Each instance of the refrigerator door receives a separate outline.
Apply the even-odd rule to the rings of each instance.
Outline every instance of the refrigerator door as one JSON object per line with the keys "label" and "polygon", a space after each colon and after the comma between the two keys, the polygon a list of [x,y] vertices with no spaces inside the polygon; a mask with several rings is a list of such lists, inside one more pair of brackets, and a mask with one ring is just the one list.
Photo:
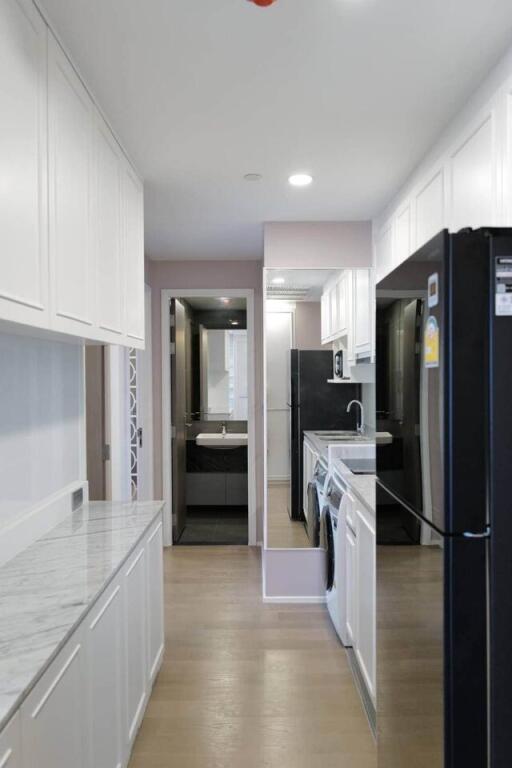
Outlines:
{"label": "refrigerator door", "polygon": [[[410,509],[403,508],[402,514],[416,519],[409,524],[420,522],[423,539],[428,539],[430,544],[384,544],[379,522],[383,497],[382,493],[377,508],[377,698],[378,768],[485,768],[487,744],[485,567],[486,541],[441,536],[428,524],[419,520]],[[394,540],[387,524],[384,541]],[[401,540],[397,531],[395,540]]]}
{"label": "refrigerator door", "polygon": [[377,284],[376,338],[377,342],[377,431],[388,431],[394,437],[391,444],[377,446],[377,475],[382,485],[441,534],[484,533],[486,526],[486,393],[488,370],[485,361],[488,322],[489,250],[488,240],[479,231],[450,235],[443,231]]}

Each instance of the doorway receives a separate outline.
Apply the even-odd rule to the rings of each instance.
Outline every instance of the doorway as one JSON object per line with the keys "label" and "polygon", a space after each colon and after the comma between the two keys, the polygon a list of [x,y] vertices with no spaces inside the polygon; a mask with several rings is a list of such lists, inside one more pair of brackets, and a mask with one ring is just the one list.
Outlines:
{"label": "doorway", "polygon": [[166,544],[182,545],[217,544],[256,544],[254,433],[254,303],[252,290],[205,290],[162,291],[163,429],[163,476],[164,498],[167,503],[166,526]]}

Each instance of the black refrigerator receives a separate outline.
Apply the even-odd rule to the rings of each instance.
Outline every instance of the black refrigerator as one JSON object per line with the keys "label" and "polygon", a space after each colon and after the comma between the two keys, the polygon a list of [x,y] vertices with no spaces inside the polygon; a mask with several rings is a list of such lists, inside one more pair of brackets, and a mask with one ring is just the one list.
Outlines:
{"label": "black refrigerator", "polygon": [[290,349],[290,384],[288,405],[290,409],[291,482],[288,509],[291,520],[304,520],[302,510],[303,444],[304,431],[354,429],[356,424],[356,409],[350,414],[346,414],[346,408],[351,399],[360,399],[360,384],[332,384],[327,381],[333,378],[333,353],[329,350],[306,350]]}
{"label": "black refrigerator", "polygon": [[444,230],[377,284],[376,335],[376,391],[377,429],[391,433],[392,443],[377,446],[377,700],[379,768],[410,766],[437,768],[504,768],[512,765],[512,497],[509,480],[512,476],[512,229],[482,229],[451,234]]}

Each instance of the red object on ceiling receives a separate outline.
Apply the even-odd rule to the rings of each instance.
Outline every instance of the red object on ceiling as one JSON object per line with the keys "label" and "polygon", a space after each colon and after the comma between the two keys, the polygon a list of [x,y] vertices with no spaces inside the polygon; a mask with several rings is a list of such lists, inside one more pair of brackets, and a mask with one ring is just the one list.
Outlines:
{"label": "red object on ceiling", "polygon": [[260,7],[267,7],[273,4],[277,0],[248,0],[251,2]]}

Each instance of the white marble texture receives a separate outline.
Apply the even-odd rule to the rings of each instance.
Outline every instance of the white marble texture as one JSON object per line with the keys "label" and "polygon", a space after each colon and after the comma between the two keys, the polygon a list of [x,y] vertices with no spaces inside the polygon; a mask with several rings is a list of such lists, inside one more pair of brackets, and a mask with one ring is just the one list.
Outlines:
{"label": "white marble texture", "polygon": [[0,726],[1,730],[111,580],[161,511],[164,502],[123,503],[119,502],[91,502],[73,513],[47,534],[0,568]]}

